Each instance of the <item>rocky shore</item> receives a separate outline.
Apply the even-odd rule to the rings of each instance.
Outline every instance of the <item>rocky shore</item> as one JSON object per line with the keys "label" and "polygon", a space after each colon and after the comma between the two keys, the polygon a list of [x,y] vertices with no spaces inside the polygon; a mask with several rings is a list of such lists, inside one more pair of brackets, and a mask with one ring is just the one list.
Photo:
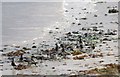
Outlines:
{"label": "rocky shore", "polygon": [[[120,66],[118,62],[119,62],[120,54],[119,56],[118,51],[120,47],[118,46],[118,42],[120,38],[118,35],[118,23],[119,25],[118,18],[118,7],[117,2],[98,1],[94,2],[88,2],[88,4],[86,5],[92,4],[96,4],[95,9],[98,11],[93,12],[90,10],[88,10],[88,7],[81,8],[82,12],[78,11],[78,8],[69,5],[69,6],[65,11],[65,13],[70,13],[66,15],[69,17],[65,19],[68,21],[64,21],[68,24],[68,22],[70,26],[62,31],[61,32],[61,27],[57,27],[56,26],[54,30],[49,30],[48,32],[47,41],[38,42],[38,40],[33,40],[33,42],[25,45],[24,46],[14,45],[5,45],[3,46],[3,50],[0,51],[1,56],[0,59],[0,71],[1,71],[3,75],[62,75],[97,75],[119,75],[120,73]],[[80,17],[75,14],[86,14],[86,16],[81,18]],[[76,13],[71,13],[74,12]]]}

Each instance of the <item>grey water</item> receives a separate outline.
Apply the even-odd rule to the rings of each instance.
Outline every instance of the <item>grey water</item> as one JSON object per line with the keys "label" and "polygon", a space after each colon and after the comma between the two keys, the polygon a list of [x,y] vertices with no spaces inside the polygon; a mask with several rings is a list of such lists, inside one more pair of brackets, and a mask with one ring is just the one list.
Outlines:
{"label": "grey water", "polygon": [[62,9],[63,5],[62,2],[3,2],[2,5],[2,43],[3,45],[14,44],[12,43],[18,44],[26,40],[30,40],[34,38],[35,37],[42,36],[42,32],[43,28],[48,27],[58,21],[60,21],[62,16],[63,16],[62,12],[63,8]]}
{"label": "grey water", "polygon": [[[78,21],[83,24],[80,26],[79,26],[81,29],[81,26],[87,26],[85,27],[91,26],[91,23],[98,23],[103,22],[104,27],[105,25],[104,29],[110,28],[114,28],[116,29],[117,27],[114,23],[114,25],[109,22],[113,21],[117,21],[117,15],[110,15],[106,12],[109,10],[105,7],[111,6],[110,7],[117,5],[117,3],[112,2],[104,4],[97,4],[97,6],[93,6],[95,5],[90,3],[84,2],[73,2],[67,3],[69,4],[64,7],[62,2],[3,2],[2,5],[2,39],[3,45],[7,44],[20,43],[24,41],[30,40],[36,38],[34,37],[38,37],[42,36],[44,28],[46,28],[50,26],[57,22],[61,21],[65,14],[66,16],[66,18],[72,22],[77,22],[70,16],[73,15],[77,17],[84,17],[84,11],[80,10],[86,7],[88,12],[92,12],[94,13],[85,15],[86,18],[87,16],[88,20],[86,21]],[[78,27],[71,26],[68,28],[75,30],[79,29]],[[68,9],[69,13],[64,13],[64,9]],[[108,16],[104,16],[103,12],[107,13],[108,14]],[[98,14],[98,17],[94,18],[94,14]],[[79,12],[83,14],[79,15],[78,14]],[[75,9],[69,9],[73,7]],[[97,10],[95,13],[94,10]],[[65,24],[62,25],[65,26]],[[97,26],[99,26],[98,24]],[[48,29],[44,29],[46,30]]]}

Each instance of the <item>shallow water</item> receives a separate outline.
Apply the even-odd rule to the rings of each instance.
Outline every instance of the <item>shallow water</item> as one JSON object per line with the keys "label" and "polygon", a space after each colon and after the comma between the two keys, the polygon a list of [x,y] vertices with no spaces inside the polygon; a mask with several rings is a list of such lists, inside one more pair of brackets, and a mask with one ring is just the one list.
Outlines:
{"label": "shallow water", "polygon": [[[118,20],[117,17],[117,15],[112,15],[104,16],[103,12],[105,12],[107,13],[106,7],[109,6],[113,7],[111,6],[117,5],[117,1],[116,3],[112,2],[105,4],[98,4],[98,5],[88,2],[67,2],[67,0],[64,0],[64,2],[7,2],[3,3],[3,13],[2,17],[3,23],[3,29],[2,27],[3,33],[3,45],[6,44],[18,44],[27,42],[30,43],[30,41],[34,40],[38,40],[38,42],[46,39],[52,42],[54,41],[52,37],[54,36],[48,36],[49,34],[48,35],[49,30],[54,30],[55,27],[61,28],[58,30],[64,32],[73,31],[75,31],[80,29],[85,26],[87,27],[90,26],[95,26],[90,24],[94,23],[98,23],[103,22],[104,28],[105,29],[111,28],[112,29],[117,29],[117,24],[112,24],[109,22],[113,21],[113,22]],[[76,21],[75,18],[83,18],[81,17],[86,17],[87,19],[87,21],[80,20]],[[81,25],[80,26],[76,25],[71,25],[72,22],[81,23]],[[94,14],[96,14],[99,16],[95,18],[94,18]],[[56,36],[60,37],[61,34],[56,34]],[[97,12],[97,10],[101,10],[101,12]],[[88,8],[87,9],[83,11],[84,8]],[[65,12],[63,11],[68,10],[68,12]],[[86,14],[86,12],[89,12],[89,14]],[[100,25],[95,25],[98,26],[102,26]],[[74,17],[71,16],[74,15]],[[65,21],[70,21],[68,22]],[[37,38],[41,38],[39,39]],[[71,9],[72,8],[74,9]],[[79,14],[80,13],[82,14]],[[93,14],[90,14],[91,13]]]}
{"label": "shallow water", "polygon": [[48,27],[50,26],[61,19],[63,15],[62,12],[63,8],[62,10],[62,2],[3,2],[2,7],[2,27],[3,33],[2,31],[3,35],[2,33],[3,41],[2,40],[4,46],[5,43],[6,44],[11,44],[15,43],[15,44],[19,43],[18,44],[25,41],[26,39],[26,41],[31,40],[36,37],[41,36],[42,36],[42,32],[44,28],[44,27]]}

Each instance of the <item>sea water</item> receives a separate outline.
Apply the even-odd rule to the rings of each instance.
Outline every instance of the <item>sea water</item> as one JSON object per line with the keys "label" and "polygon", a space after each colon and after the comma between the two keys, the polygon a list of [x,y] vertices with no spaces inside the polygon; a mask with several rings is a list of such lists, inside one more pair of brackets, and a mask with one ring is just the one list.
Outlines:
{"label": "sea water", "polygon": [[52,26],[51,25],[53,24],[61,20],[61,19],[63,15],[62,10],[63,10],[62,3],[63,2],[3,2],[2,5],[2,39],[3,39],[2,41],[3,45],[14,44],[18,44],[26,42],[30,40],[37,39],[35,38],[42,37],[43,35],[43,31],[48,29],[45,28]]}

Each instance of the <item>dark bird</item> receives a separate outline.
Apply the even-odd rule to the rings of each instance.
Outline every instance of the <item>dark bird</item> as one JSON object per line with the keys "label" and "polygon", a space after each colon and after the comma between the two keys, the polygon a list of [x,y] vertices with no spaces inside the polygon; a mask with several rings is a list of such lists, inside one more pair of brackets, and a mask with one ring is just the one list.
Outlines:
{"label": "dark bird", "polygon": [[80,45],[82,43],[82,39],[80,37],[79,42]]}
{"label": "dark bird", "polygon": [[57,43],[54,45],[56,45],[55,50],[58,51],[59,47]]}
{"label": "dark bird", "polygon": [[12,58],[12,60],[11,64],[13,67],[16,66],[15,61],[14,63],[14,58]]}
{"label": "dark bird", "polygon": [[23,53],[22,55],[21,53],[20,58],[20,59],[18,60],[23,61]]}

